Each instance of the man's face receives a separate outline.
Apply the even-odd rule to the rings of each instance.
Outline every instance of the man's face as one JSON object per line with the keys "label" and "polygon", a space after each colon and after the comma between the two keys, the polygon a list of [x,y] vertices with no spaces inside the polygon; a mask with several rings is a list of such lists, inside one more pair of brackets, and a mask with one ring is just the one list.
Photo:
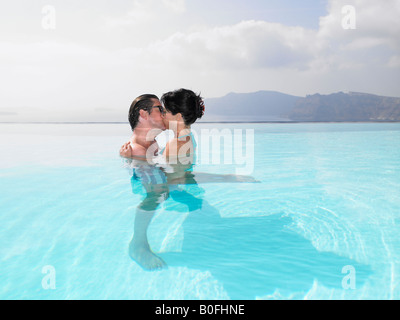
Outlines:
{"label": "man's face", "polygon": [[166,128],[163,119],[163,114],[164,108],[163,108],[161,103],[159,100],[153,99],[153,105],[150,113],[148,118],[152,128],[157,129],[165,130]]}

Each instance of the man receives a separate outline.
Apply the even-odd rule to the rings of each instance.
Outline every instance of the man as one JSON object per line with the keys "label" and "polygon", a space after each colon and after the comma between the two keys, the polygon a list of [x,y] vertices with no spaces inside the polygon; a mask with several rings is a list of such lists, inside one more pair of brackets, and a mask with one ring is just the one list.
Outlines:
{"label": "man", "polygon": [[156,143],[155,138],[157,134],[166,129],[162,117],[165,113],[164,109],[161,104],[157,96],[150,94],[144,94],[135,99],[131,105],[129,112],[129,121],[133,134],[130,140],[121,147],[120,154],[123,158],[145,157],[149,147]]}
{"label": "man", "polygon": [[131,180],[133,191],[140,183],[146,191],[145,197],[139,205],[136,210],[134,230],[134,234],[129,246],[129,253],[132,259],[134,260],[145,269],[150,270],[159,269],[166,266],[165,262],[152,251],[148,242],[147,233],[147,229],[156,210],[160,204],[168,198],[169,194],[167,180],[162,170],[151,163],[151,156],[154,156],[158,148],[155,138],[161,131],[165,130],[163,119],[164,110],[157,96],[150,94],[146,94],[140,96],[133,101],[129,111],[129,120],[133,133],[131,139],[120,148],[120,156],[127,159],[133,166],[134,172]]}

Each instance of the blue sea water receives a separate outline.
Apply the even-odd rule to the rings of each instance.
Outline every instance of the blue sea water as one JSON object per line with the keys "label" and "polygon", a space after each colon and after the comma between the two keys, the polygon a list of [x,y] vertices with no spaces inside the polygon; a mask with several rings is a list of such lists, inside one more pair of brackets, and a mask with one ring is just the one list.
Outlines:
{"label": "blue sea water", "polygon": [[[158,271],[145,271],[128,256],[128,246],[132,237],[136,206],[142,201],[140,195],[132,193],[129,172],[123,168],[117,151],[130,134],[129,125],[122,124],[0,124],[0,144],[2,155],[0,161],[0,299],[400,299],[400,123],[339,123],[291,124],[270,124],[198,124],[193,127],[198,134],[203,129],[254,131],[254,162],[250,174],[261,183],[237,183],[227,182],[199,184],[199,189],[186,189],[194,195],[185,203],[171,197],[160,206],[148,228],[150,246],[167,263],[168,268]],[[218,174],[231,174],[244,163],[203,163],[199,162],[194,171]],[[206,153],[213,154],[216,148],[209,150],[199,149],[198,160]]]}

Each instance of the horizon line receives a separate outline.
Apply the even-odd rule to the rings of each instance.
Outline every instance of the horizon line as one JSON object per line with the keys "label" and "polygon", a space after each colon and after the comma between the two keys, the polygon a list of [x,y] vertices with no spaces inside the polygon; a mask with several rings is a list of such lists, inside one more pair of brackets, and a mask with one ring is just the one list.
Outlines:
{"label": "horizon line", "polygon": [[[227,123],[227,124],[232,123],[281,123],[285,124],[286,123],[290,124],[301,123],[400,123],[400,120],[368,120],[356,121],[358,120],[350,121],[275,121],[271,120],[269,121],[200,121],[194,124],[213,124],[213,123],[217,124],[222,123],[222,124]],[[47,122],[33,122],[0,122],[0,124],[128,124],[129,126],[129,122],[104,122],[100,121],[98,122],[94,121],[92,122],[78,121],[74,122],[70,121],[63,122],[59,121],[51,122],[45,121]]]}

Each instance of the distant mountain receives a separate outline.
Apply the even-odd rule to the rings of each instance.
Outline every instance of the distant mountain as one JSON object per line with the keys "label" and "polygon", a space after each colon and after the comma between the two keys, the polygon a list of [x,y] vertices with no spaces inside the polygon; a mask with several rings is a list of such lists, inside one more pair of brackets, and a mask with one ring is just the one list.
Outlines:
{"label": "distant mountain", "polygon": [[327,95],[314,94],[297,100],[296,104],[289,115],[290,119],[298,121],[333,121],[337,122],[346,121],[400,121],[400,98],[387,97],[355,92],[345,93],[341,92]]}
{"label": "distant mountain", "polygon": [[230,93],[224,97],[218,98],[205,99],[206,112],[201,122],[210,121],[311,121],[331,122],[358,121],[400,121],[400,98],[387,97],[370,94],[353,92],[347,93],[342,92],[326,95],[316,94],[303,97],[294,96],[272,91],[260,91],[252,93]]}
{"label": "distant mountain", "polygon": [[300,97],[285,94],[273,91],[259,91],[252,93],[232,93],[220,98],[210,98],[205,100],[206,111],[202,121],[286,121],[290,121],[288,115],[295,106],[296,102]]}

